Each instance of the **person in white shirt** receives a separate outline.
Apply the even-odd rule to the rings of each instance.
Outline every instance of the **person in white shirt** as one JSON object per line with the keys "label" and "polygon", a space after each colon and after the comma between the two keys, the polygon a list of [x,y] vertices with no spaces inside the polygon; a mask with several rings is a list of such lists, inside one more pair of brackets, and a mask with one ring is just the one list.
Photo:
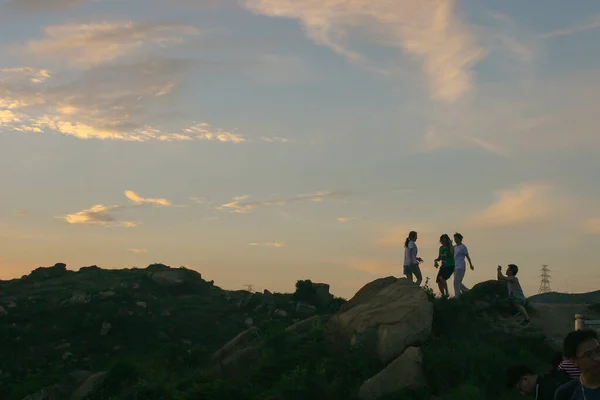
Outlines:
{"label": "person in white shirt", "polygon": [[475,269],[473,265],[467,248],[462,241],[463,241],[463,236],[459,233],[454,233],[454,240],[456,244],[454,247],[455,269],[454,274],[454,284],[455,298],[469,290],[463,283],[463,281],[466,271],[466,265],[465,258],[469,263],[471,271]]}
{"label": "person in white shirt", "polygon": [[413,274],[416,278],[417,285],[420,285],[422,281],[422,274],[419,265],[420,262],[422,262],[422,258],[418,257],[418,249],[415,242],[417,241],[418,235],[416,231],[411,231],[405,241],[404,266],[404,273],[407,278],[411,281],[413,281]]}

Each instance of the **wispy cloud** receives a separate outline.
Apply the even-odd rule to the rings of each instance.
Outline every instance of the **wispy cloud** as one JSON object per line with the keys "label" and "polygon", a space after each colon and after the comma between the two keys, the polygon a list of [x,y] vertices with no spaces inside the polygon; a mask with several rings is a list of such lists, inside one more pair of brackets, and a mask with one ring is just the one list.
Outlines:
{"label": "wispy cloud", "polygon": [[585,234],[592,235],[600,235],[600,217],[595,217],[597,218],[590,218],[584,221],[583,221],[582,225],[583,231]]}
{"label": "wispy cloud", "polygon": [[97,23],[81,24],[70,24],[49,26],[42,28],[45,38],[30,41],[24,45],[24,52],[41,60],[61,63],[66,63],[78,68],[87,68],[131,54],[147,45],[164,46],[170,43],[181,41],[182,36],[199,34],[198,29],[192,26],[184,25],[174,25],[128,21],[110,22],[105,21]]}
{"label": "wispy cloud", "polygon": [[130,248],[126,250],[134,253],[139,254],[147,253],[148,251],[147,249],[143,248]]}
{"label": "wispy cloud", "polygon": [[129,228],[138,226],[139,223],[131,221],[118,221],[111,213],[111,212],[122,209],[124,206],[116,205],[109,206],[98,204],[87,209],[60,217],[65,220],[68,224],[79,225],[95,225],[107,227],[111,227],[116,226]]}
{"label": "wispy cloud", "polygon": [[259,247],[273,247],[278,248],[283,247],[285,246],[285,242],[265,242],[259,243],[255,242],[251,242],[247,244],[250,246]]}
{"label": "wispy cloud", "polygon": [[533,182],[521,184],[511,189],[501,190],[496,193],[496,198],[495,202],[485,209],[477,213],[470,218],[469,225],[488,228],[516,226],[526,224],[543,221],[552,218],[555,211],[553,202],[551,201],[553,188],[550,184]]}
{"label": "wispy cloud", "polygon": [[279,137],[261,137],[261,140],[265,142],[272,143],[286,143],[290,142],[290,139]]}
{"label": "wispy cloud", "polygon": [[42,83],[46,81],[51,78],[51,72],[47,69],[38,68],[30,67],[13,67],[11,68],[6,68],[0,69],[0,81],[8,81],[17,82],[24,79],[36,84]]}
{"label": "wispy cloud", "polygon": [[354,218],[344,217],[339,217],[335,220],[340,223],[344,223],[348,222]]}
{"label": "wispy cloud", "polygon": [[183,129],[184,134],[180,139],[186,139],[190,140],[194,139],[199,140],[210,140],[222,142],[226,142],[241,143],[247,140],[244,136],[237,133],[218,129],[216,130],[211,130],[210,125],[204,122],[202,123],[197,123],[187,128]]}
{"label": "wispy cloud", "polygon": [[539,35],[540,38],[544,39],[548,39],[556,37],[567,36],[573,35],[579,33],[590,30],[599,29],[600,27],[600,15],[594,21],[589,23],[571,27],[563,29],[556,30],[545,33]]}
{"label": "wispy cloud", "polygon": [[12,215],[17,216],[24,216],[29,214],[29,211],[27,210],[17,210],[13,212]]}
{"label": "wispy cloud", "polygon": [[50,131],[83,139],[117,140],[142,142],[147,141],[187,141],[210,140],[225,143],[240,143],[246,141],[246,137],[236,132],[211,127],[207,122],[195,123],[176,130],[166,128],[157,115],[176,106],[175,95],[180,86],[181,74],[192,65],[186,60],[171,60],[158,57],[149,57],[127,64],[96,67],[86,71],[69,81],[56,79],[40,88],[41,78],[47,75],[52,76],[51,71],[43,74],[27,68],[17,68],[0,74],[0,108],[0,125],[8,130],[39,133]]}
{"label": "wispy cloud", "polygon": [[172,206],[172,203],[168,200],[164,198],[144,198],[140,196],[134,192],[130,190],[126,190],[124,193],[127,198],[136,204],[152,204],[164,206]]}
{"label": "wispy cloud", "polygon": [[316,2],[312,0],[244,0],[243,4],[249,9],[257,13],[274,17],[298,19],[311,39],[354,61],[365,62],[365,57],[351,48],[349,44],[351,35],[360,34],[380,45],[396,48],[420,63],[423,73],[429,78],[432,98],[446,102],[453,102],[469,91],[473,84],[473,66],[486,56],[486,50],[477,44],[477,32],[456,13],[454,0],[373,0],[367,3],[362,0],[347,0],[342,3],[338,0],[325,0]]}
{"label": "wispy cloud", "polygon": [[246,195],[235,197],[232,202],[220,206],[216,209],[237,213],[248,213],[258,207],[269,206],[282,206],[290,203],[306,201],[320,202],[330,198],[341,196],[343,194],[336,192],[318,192],[313,194],[301,195],[293,197],[273,200],[248,202],[243,200],[247,200],[250,196]]}

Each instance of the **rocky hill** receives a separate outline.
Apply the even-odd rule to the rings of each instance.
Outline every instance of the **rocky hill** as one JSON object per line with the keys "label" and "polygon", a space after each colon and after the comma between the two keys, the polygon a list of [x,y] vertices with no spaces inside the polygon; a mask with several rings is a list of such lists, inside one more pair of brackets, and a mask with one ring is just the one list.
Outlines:
{"label": "rocky hill", "polygon": [[47,268],[39,268],[20,279],[0,283],[0,398],[10,400],[162,400],[213,400],[378,399],[509,399],[497,374],[516,358],[544,369],[553,352],[544,337],[533,328],[523,328],[505,312],[494,307],[495,299],[507,289],[495,281],[479,284],[462,300],[436,299],[431,290],[391,276],[368,283],[348,302],[330,295],[328,285],[298,280],[294,294],[226,291],[205,280],[195,271],[155,264],[143,269],[107,270],[89,266],[76,272],[67,270],[63,263]]}
{"label": "rocky hill", "polygon": [[567,304],[583,304],[600,303],[600,290],[591,292],[572,294],[553,292],[539,294],[529,297],[529,300],[538,303]]}

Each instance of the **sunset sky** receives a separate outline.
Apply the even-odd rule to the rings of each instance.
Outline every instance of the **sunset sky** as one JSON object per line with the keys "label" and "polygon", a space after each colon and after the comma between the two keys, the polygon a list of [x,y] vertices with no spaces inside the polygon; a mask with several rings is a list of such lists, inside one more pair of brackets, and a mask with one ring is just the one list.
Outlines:
{"label": "sunset sky", "polygon": [[538,293],[541,264],[549,264],[554,291],[582,292],[600,289],[599,257],[600,231],[600,2],[596,0],[460,0],[0,0],[0,280],[19,277],[35,268],[64,261],[73,270],[92,264],[105,268],[144,267],[153,262],[192,267],[224,289],[241,289],[249,283],[259,290],[292,291],[298,278],[330,283],[332,293],[347,297],[376,277],[402,276],[403,244],[409,230],[419,231],[419,255],[424,258],[424,275],[434,279],[439,235],[460,231],[477,268],[466,273],[466,285],[494,278],[497,264],[517,263],[526,296]]}

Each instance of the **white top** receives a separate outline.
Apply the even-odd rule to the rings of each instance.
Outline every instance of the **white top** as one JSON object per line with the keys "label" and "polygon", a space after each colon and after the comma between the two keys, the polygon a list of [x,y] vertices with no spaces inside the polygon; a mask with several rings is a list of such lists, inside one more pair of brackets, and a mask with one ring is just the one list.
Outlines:
{"label": "white top", "polygon": [[[406,248],[405,247],[404,260],[404,264],[405,266],[409,265],[418,264],[417,256],[418,250],[418,249],[415,242],[411,240],[410,240]],[[410,256],[410,250],[414,248],[414,252],[412,258],[412,260]]]}
{"label": "white top", "polygon": [[462,243],[459,245],[454,246],[455,269],[456,270],[466,270],[466,265],[465,258],[468,253],[468,248]]}
{"label": "white top", "polygon": [[525,300],[526,298],[522,289],[520,285],[519,280],[516,276],[507,276],[506,278],[509,297],[513,297]]}

